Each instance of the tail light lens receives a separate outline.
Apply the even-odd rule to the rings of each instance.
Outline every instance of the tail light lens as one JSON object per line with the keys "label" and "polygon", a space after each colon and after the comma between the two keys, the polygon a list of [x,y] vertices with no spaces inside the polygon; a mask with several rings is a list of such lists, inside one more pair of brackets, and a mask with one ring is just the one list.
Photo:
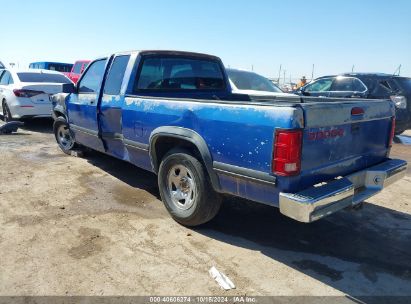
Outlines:
{"label": "tail light lens", "polygon": [[395,134],[395,126],[396,124],[395,117],[392,118],[391,129],[389,141],[389,147],[391,147],[393,143],[393,141]]}
{"label": "tail light lens", "polygon": [[16,97],[18,97],[29,98],[37,95],[44,94],[44,92],[42,91],[30,90],[18,89],[14,89],[13,92]]}
{"label": "tail light lens", "polygon": [[302,138],[302,130],[276,130],[275,135],[274,149],[273,153],[272,168],[272,172],[277,175],[284,176],[290,176],[299,174],[301,169],[301,160]]}
{"label": "tail light lens", "polygon": [[407,107],[407,100],[405,96],[398,95],[396,96],[390,96],[390,98],[394,103],[396,108],[399,109],[406,109]]}

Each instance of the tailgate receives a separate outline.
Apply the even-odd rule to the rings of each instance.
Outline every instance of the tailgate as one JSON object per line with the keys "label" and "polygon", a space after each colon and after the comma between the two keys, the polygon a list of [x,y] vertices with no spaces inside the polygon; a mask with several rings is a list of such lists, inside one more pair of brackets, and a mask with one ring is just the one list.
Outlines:
{"label": "tailgate", "polygon": [[300,104],[304,112],[304,131],[302,149],[301,177],[299,187],[308,187],[320,182],[327,181],[339,176],[343,176],[379,163],[385,159],[389,152],[389,141],[394,110],[392,102],[387,100],[326,99],[334,102],[325,102],[323,97],[320,102],[312,102]]}

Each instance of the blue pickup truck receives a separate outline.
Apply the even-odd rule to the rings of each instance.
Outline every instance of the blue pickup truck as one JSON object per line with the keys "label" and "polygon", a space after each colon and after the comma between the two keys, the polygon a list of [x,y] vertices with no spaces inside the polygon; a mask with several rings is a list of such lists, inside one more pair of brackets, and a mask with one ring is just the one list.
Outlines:
{"label": "blue pickup truck", "polygon": [[196,53],[169,51],[135,51],[115,54],[93,61],[87,68],[77,84],[65,84],[62,93],[53,96],[54,133],[59,146],[66,153],[86,147],[100,151],[157,174],[161,198],[172,217],[179,223],[189,226],[199,225],[212,219],[218,212],[221,202],[221,194],[229,194],[277,207],[287,216],[302,222],[311,222],[347,207],[357,205],[405,175],[407,165],[406,161],[389,158],[395,124],[393,103],[389,100],[337,99],[318,102],[315,97],[284,96],[254,96],[233,93],[224,66],[218,57]]}

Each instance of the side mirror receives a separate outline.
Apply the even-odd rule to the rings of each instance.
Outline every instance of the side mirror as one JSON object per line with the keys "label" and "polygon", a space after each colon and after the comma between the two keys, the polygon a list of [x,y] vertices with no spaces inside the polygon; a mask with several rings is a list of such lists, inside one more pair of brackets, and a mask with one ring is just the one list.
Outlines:
{"label": "side mirror", "polygon": [[76,88],[74,84],[72,83],[65,83],[63,84],[62,85],[62,93],[66,93],[71,94],[69,93],[74,93],[76,92]]}

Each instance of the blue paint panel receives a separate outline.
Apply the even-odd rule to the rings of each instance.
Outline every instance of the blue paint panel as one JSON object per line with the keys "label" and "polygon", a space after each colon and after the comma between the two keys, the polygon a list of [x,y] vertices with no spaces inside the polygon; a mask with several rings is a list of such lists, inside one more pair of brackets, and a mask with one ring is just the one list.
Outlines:
{"label": "blue paint panel", "polygon": [[205,140],[211,153],[213,160],[269,173],[271,169],[271,163],[273,140],[275,127],[292,128],[299,123],[294,119],[289,119],[297,115],[298,109],[290,107],[257,107],[242,105],[227,105],[211,103],[201,103],[192,101],[162,100],[132,98],[128,97],[125,102],[123,113],[123,133],[126,139],[133,140],[148,144],[152,131],[161,126],[177,126],[187,128],[195,131]]}
{"label": "blue paint panel", "polygon": [[257,183],[238,178],[233,177],[222,174],[219,174],[219,178],[221,186],[224,190],[227,193],[244,198],[258,202],[278,207],[279,203],[279,195],[280,189],[272,185],[260,183]]}

